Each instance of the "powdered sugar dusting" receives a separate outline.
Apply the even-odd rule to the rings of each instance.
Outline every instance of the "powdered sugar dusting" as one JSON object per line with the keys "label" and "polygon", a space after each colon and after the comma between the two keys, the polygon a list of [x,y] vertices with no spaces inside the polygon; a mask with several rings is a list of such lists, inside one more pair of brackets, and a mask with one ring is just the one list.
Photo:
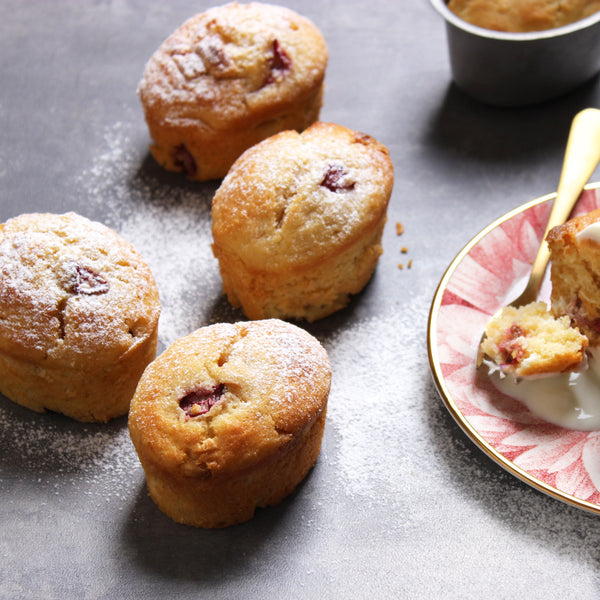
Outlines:
{"label": "powdered sugar dusting", "polygon": [[4,338],[17,345],[36,350],[64,362],[66,356],[94,354],[98,362],[111,362],[138,340],[128,334],[133,323],[147,322],[149,331],[153,331],[158,313],[155,290],[147,269],[140,261],[136,252],[110,229],[70,212],[66,215],[21,215],[10,220],[4,225],[0,251],[0,257],[3,267],[0,277],[0,293],[5,308],[9,307],[1,324]]}
{"label": "powdered sugar dusting", "polygon": [[[317,122],[301,134],[288,131],[256,145],[241,157],[224,180],[215,198],[213,214],[215,226],[215,239],[218,245],[244,258],[247,263],[260,268],[269,265],[285,266],[319,260],[345,246],[359,234],[371,228],[384,212],[391,192],[391,168],[387,162],[378,162],[372,148],[353,142],[348,130]],[[256,210],[257,198],[265,199],[260,204],[261,210]],[[235,223],[236,236],[231,235],[231,222]],[[329,185],[323,185],[330,173],[338,174],[329,176]],[[252,171],[253,177],[246,177]]]}
{"label": "powdered sugar dusting", "polygon": [[[423,348],[424,331],[414,324],[426,322],[427,301],[419,296],[411,305],[402,307],[398,314],[373,317],[358,323],[353,327],[339,331],[330,339],[325,339],[324,343],[334,367],[332,390],[327,415],[339,438],[338,466],[344,492],[352,495],[378,501],[384,496],[401,498],[403,494],[397,493],[400,481],[404,491],[416,484],[415,449],[425,450],[423,440],[415,439],[414,430],[406,424],[414,423],[414,414],[422,411],[424,407],[415,405],[415,398],[423,397],[427,371],[426,354],[415,349]],[[382,495],[380,491],[391,487],[395,493]]]}
{"label": "powdered sugar dusting", "polygon": [[[262,90],[270,84],[283,84],[294,91],[294,98],[304,99],[307,91],[318,86],[323,78],[327,60],[327,50],[321,35],[311,22],[283,7],[255,4],[226,4],[193,16],[174,31],[157,49],[147,63],[139,88],[140,95],[147,110],[168,120],[175,120],[182,117],[201,120],[210,124],[215,114],[220,122],[224,118],[235,119],[245,115],[258,103],[259,108],[265,101]],[[279,101],[265,100],[280,105]]]}
{"label": "powdered sugar dusting", "polygon": [[277,355],[272,357],[276,362],[277,368],[284,373],[289,373],[299,377],[313,378],[316,373],[323,371],[324,367],[323,363],[326,359],[322,347],[301,328],[280,321],[276,319],[254,322],[251,330],[258,344],[264,347],[271,346],[277,349]]}
{"label": "powdered sugar dusting", "polygon": [[[269,399],[271,403],[278,402],[280,406],[275,409],[299,415],[303,414],[308,419],[322,408],[322,391],[326,390],[330,375],[330,368],[324,348],[302,329],[275,319],[256,321],[240,327],[243,336],[237,341],[242,352],[242,361],[248,363],[245,355],[256,361],[257,356],[262,358],[255,366],[256,381],[252,382],[259,394],[264,390],[263,382],[276,383],[273,388],[274,392]],[[292,405],[291,400],[301,389],[304,393],[302,403],[296,399]]]}
{"label": "powdered sugar dusting", "polygon": [[123,500],[131,497],[139,485],[139,477],[134,476],[139,464],[122,419],[103,425],[85,425],[66,418],[49,414],[38,415],[2,399],[0,403],[0,446],[2,450],[0,461],[5,468],[21,473],[38,474],[38,485],[46,491],[40,496],[65,494],[70,487],[76,486],[80,493],[96,498],[97,503],[105,504],[109,501],[115,501],[115,506],[119,508]]}
{"label": "powdered sugar dusting", "polygon": [[211,252],[210,207],[215,186],[189,183],[179,174],[180,183],[162,183],[140,169],[141,156],[132,149],[131,125],[117,123],[106,130],[105,136],[108,148],[80,178],[79,185],[83,185],[89,201],[101,207],[105,216],[103,220],[133,244],[150,266],[158,285],[162,308],[159,324],[159,340],[165,347],[204,324],[212,316],[212,308],[222,295],[217,263]]}

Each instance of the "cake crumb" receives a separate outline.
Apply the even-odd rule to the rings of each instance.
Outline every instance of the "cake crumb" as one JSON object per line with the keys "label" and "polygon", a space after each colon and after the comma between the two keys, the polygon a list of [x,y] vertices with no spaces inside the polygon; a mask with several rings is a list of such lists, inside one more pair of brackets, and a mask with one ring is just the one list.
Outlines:
{"label": "cake crumb", "polygon": [[404,245],[401,249],[401,253],[406,254],[408,252],[408,248],[405,246]]}
{"label": "cake crumb", "polygon": [[403,227],[402,223],[398,222],[396,224],[396,229],[397,235],[402,235],[404,231],[404,227]]}
{"label": "cake crumb", "polygon": [[398,266],[399,269],[403,269],[404,267],[402,263],[399,263]]}
{"label": "cake crumb", "polygon": [[412,262],[413,262],[411,258],[408,262],[407,268],[408,266],[409,270],[412,266]]}

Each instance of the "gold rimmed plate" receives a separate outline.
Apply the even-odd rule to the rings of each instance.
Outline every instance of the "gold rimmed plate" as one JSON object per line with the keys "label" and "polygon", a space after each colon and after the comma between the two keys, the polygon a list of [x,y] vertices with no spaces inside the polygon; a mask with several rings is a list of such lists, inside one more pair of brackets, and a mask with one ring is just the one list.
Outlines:
{"label": "gold rimmed plate", "polygon": [[[600,432],[569,430],[546,422],[533,415],[524,404],[501,393],[493,385],[483,369],[476,369],[477,350],[483,329],[493,314],[523,290],[532,264],[543,235],[555,194],[549,194],[518,207],[492,223],[471,240],[456,257],[445,272],[436,291],[429,314],[428,333],[429,362],[436,387],[447,409],[470,439],[486,454],[509,472],[540,491],[579,508],[600,514]],[[574,210],[574,215],[585,213],[600,207],[600,183],[587,185]],[[546,279],[539,298],[548,301],[550,285]]]}

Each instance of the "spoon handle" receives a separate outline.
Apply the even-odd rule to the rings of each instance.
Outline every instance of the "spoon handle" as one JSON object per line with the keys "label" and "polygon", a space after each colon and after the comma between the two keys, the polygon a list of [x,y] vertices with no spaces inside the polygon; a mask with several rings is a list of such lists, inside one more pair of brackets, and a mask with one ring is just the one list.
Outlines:
{"label": "spoon handle", "polygon": [[544,234],[543,239],[533,264],[531,275],[522,297],[533,298],[537,297],[549,259],[549,249],[545,239],[547,234],[554,226],[564,223],[568,218],[582,191],[600,160],[600,109],[587,108],[578,113],[573,120],[570,131],[557,193]]}

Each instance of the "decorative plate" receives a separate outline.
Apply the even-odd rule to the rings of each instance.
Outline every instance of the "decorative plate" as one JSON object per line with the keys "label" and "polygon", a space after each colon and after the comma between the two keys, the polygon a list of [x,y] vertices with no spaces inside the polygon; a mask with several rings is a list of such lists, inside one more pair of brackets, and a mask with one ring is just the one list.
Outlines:
{"label": "decorative plate", "polygon": [[[484,369],[476,369],[477,348],[486,323],[495,312],[518,295],[524,287],[535,255],[541,242],[555,193],[534,200],[508,213],[488,226],[467,244],[450,265],[444,275],[435,294],[429,315],[428,338],[429,361],[436,386],[448,410],[471,440],[490,457],[511,473],[540,491],[576,507],[600,514],[600,431],[585,432],[565,429],[548,423],[532,415],[524,404],[500,393],[489,380]],[[600,183],[587,185],[572,214],[581,214],[600,207]],[[540,299],[548,300],[550,284],[547,278],[540,293]]]}

